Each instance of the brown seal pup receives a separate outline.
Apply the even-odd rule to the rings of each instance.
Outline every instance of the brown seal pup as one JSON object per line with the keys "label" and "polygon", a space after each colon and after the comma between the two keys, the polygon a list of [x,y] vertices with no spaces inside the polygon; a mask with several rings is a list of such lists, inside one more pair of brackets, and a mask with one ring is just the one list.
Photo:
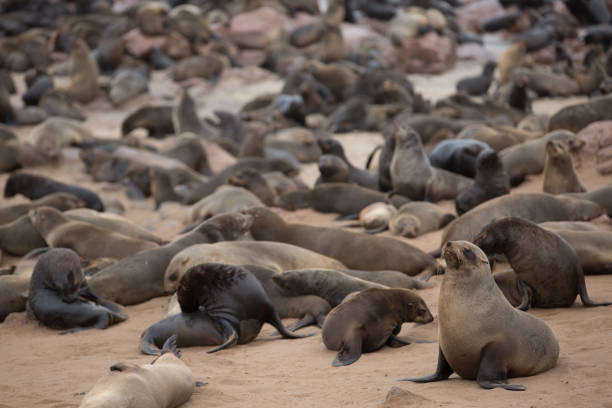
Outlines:
{"label": "brown seal pup", "polygon": [[476,160],[476,174],[472,186],[460,193],[455,200],[455,206],[457,214],[461,215],[484,202],[499,196],[510,193],[510,180],[497,153],[491,149],[486,149],[480,152]]}
{"label": "brown seal pup", "polygon": [[350,183],[349,174],[349,168],[347,163],[338,156],[327,154],[320,155],[318,162],[318,167],[320,175],[314,184],[339,182],[346,183]]}
{"label": "brown seal pup", "polygon": [[483,203],[464,214],[449,224],[443,232],[441,245],[448,240],[472,239],[484,226],[494,219],[507,216],[522,217],[537,223],[548,221],[588,221],[601,215],[602,211],[601,207],[594,202],[561,195],[554,195],[543,193],[517,194],[504,195]]}
{"label": "brown seal pup", "polygon": [[309,249],[335,259],[352,269],[375,270],[396,270],[412,276],[416,275],[424,271],[437,272],[440,268],[434,258],[422,251],[408,244],[392,238],[380,237],[340,230],[332,228],[317,227],[295,223],[287,223],[279,216],[267,208],[259,207],[241,212],[253,216],[253,224],[250,231],[254,239],[258,240],[283,242]]}
{"label": "brown seal pup", "polygon": [[98,91],[98,84],[99,68],[88,47],[84,40],[77,38],[72,42],[71,49],[71,63],[72,71],[70,84],[67,91],[71,98],[76,101],[83,103],[88,103],[96,98]]}
{"label": "brown seal pup", "polygon": [[149,364],[139,365],[121,362],[110,366],[110,372],[96,382],[92,389],[84,397],[78,408],[102,408],[106,407],[125,408],[175,408],[187,402],[191,397],[195,385],[191,369],[181,360],[181,354],[176,345],[176,336],[172,336],[167,339],[160,352],[161,356],[156,358]]}
{"label": "brown seal pup", "polygon": [[251,192],[241,187],[236,187],[228,185],[222,185],[213,193],[203,198],[191,206],[188,218],[189,223],[197,222],[199,220],[205,220],[221,213],[238,211],[254,207],[261,207],[265,206],[258,197]]}
{"label": "brown seal pup", "polygon": [[55,193],[42,197],[42,198],[25,203],[6,206],[0,208],[0,225],[7,224],[28,213],[32,209],[44,206],[56,208],[60,211],[64,211],[73,209],[84,206],[86,204],[78,198],[71,194],[65,193]]}
{"label": "brown seal pup", "polygon": [[148,132],[148,136],[159,139],[163,138],[167,135],[175,133],[172,117],[173,106],[143,106],[128,115],[123,121],[121,125],[121,135],[125,136],[135,129],[140,128],[145,128]]}
{"label": "brown seal pup", "polygon": [[394,191],[414,200],[438,201],[442,199],[453,199],[462,191],[471,185],[472,180],[466,177],[440,169],[432,167],[422,145],[419,135],[412,128],[402,128],[397,126],[394,133],[395,141],[395,149],[390,167],[391,180]]}
{"label": "brown seal pup", "polygon": [[568,146],[564,143],[559,141],[551,140],[546,145],[546,157],[544,169],[543,191],[550,194],[573,193],[582,193],[586,191],[575,172]]}
{"label": "brown seal pup", "polygon": [[174,256],[166,269],[164,276],[164,287],[167,293],[174,292],[180,280],[187,270],[196,265],[207,262],[236,265],[259,265],[280,272],[288,270],[317,267],[343,269],[344,265],[338,261],[309,250],[296,246],[278,242],[254,241],[231,241],[211,244],[201,244],[193,245],[181,251]]}
{"label": "brown seal pup", "polygon": [[293,211],[299,209],[310,207],[319,212],[331,212],[338,213],[342,216],[356,215],[363,209],[369,205],[374,203],[391,201],[394,205],[399,206],[409,201],[408,199],[398,194],[389,198],[387,194],[363,187],[356,184],[342,183],[323,183],[315,186],[312,190],[290,192],[279,196],[277,200],[276,205],[282,208]]}
{"label": "brown seal pup", "polygon": [[137,239],[85,222],[72,220],[54,208],[48,207],[41,207],[30,211],[29,215],[32,223],[50,247],[62,247],[72,249],[82,257],[86,259],[95,259],[103,257],[108,257],[116,259],[121,259],[145,250],[159,246],[153,242]]}
{"label": "brown seal pup", "polygon": [[104,211],[104,205],[101,199],[95,192],[80,186],[72,184],[61,183],[46,177],[25,173],[20,172],[11,174],[5,184],[4,193],[4,197],[12,197],[17,194],[21,194],[30,199],[38,199],[50,194],[61,192],[72,194],[85,202],[87,207],[97,211]]}
{"label": "brown seal pup", "polygon": [[439,333],[439,350],[437,371],[430,376],[402,380],[417,382],[428,382],[445,380],[454,372],[466,379],[475,380],[485,389],[502,388],[509,390],[521,391],[526,389],[521,385],[508,384],[508,378],[534,375],[553,368],[558,360],[559,346],[553,332],[543,321],[524,312],[513,308],[495,284],[486,255],[477,246],[465,241],[449,241],[444,247],[443,256],[447,263],[447,270],[441,285],[438,309]]}
{"label": "brown seal pup", "polygon": [[400,347],[411,342],[397,338],[396,334],[401,330],[401,325],[405,322],[428,323],[433,321],[433,317],[423,299],[413,291],[406,289],[383,289],[372,288],[363,291],[332,309],[325,320],[322,330],[322,338],[325,345],[329,350],[339,350],[338,354],[331,365],[336,367],[352,364],[358,360],[363,352],[374,352],[386,344],[392,347]]}
{"label": "brown seal pup", "polygon": [[476,76],[463,78],[456,83],[456,87],[457,91],[463,91],[470,95],[474,95],[479,96],[486,95],[489,88],[494,78],[494,73],[497,66],[497,63],[493,61],[488,61],[483,67],[481,74]]}
{"label": "brown seal pup", "polygon": [[236,343],[243,344],[250,342],[258,335],[264,322],[274,326],[283,337],[293,339],[311,336],[297,335],[287,330],[283,324],[277,312],[257,278],[246,269],[236,266],[211,263],[206,263],[192,267],[181,279],[177,293],[181,310],[185,313],[194,313],[204,307],[202,311],[208,315],[223,334],[225,341],[220,346],[209,351],[211,353],[224,349]]}
{"label": "brown seal pup", "polygon": [[336,139],[329,137],[325,137],[323,138],[319,138],[317,142],[323,154],[328,154],[336,156],[343,160],[349,168],[349,181],[377,191],[378,188],[378,175],[369,171],[353,166],[346,156],[343,147]]}
{"label": "brown seal pup", "polygon": [[119,312],[118,306],[113,303],[100,298],[87,286],[78,255],[70,249],[59,248],[50,250],[39,258],[31,277],[29,291],[28,304],[36,319],[53,329],[68,330],[59,334],[71,333],[94,328],[103,329],[113,324],[126,320],[127,316]]}
{"label": "brown seal pup", "polygon": [[525,310],[531,305],[535,307],[570,307],[579,293],[584,306],[606,306],[612,303],[595,303],[588,297],[583,271],[575,251],[568,243],[557,234],[539,227],[533,222],[517,217],[505,217],[487,224],[474,239],[474,244],[478,246],[488,255],[499,254],[505,255],[519,279],[531,289],[533,295],[526,301]]}
{"label": "brown seal pup", "polygon": [[363,227],[366,233],[374,234],[385,230],[389,228],[389,222],[398,210],[392,205],[381,202],[377,202],[372,204],[371,204],[364,208],[359,213],[359,222],[355,224],[350,224],[346,227]]}
{"label": "brown seal pup", "polygon": [[217,215],[203,223],[192,231],[179,237],[168,244],[145,251],[123,259],[116,264],[108,267],[97,273],[88,280],[91,288],[104,297],[125,305],[140,303],[155,297],[164,295],[163,279],[166,268],[174,256],[183,249],[196,244],[217,242],[225,240],[234,240],[243,237],[249,230],[252,220],[252,216],[236,213]]}
{"label": "brown seal pup", "polygon": [[440,207],[435,204],[426,202],[416,202],[404,203],[389,220],[389,228],[394,235],[398,235],[410,238],[414,238],[429,232],[438,230],[444,227],[456,217],[452,214],[444,213]]}
{"label": "brown seal pup", "polygon": [[251,192],[256,196],[267,206],[273,206],[277,198],[276,192],[270,183],[265,179],[261,173],[254,169],[246,168],[235,173],[228,179],[227,183],[234,186],[241,187]]}

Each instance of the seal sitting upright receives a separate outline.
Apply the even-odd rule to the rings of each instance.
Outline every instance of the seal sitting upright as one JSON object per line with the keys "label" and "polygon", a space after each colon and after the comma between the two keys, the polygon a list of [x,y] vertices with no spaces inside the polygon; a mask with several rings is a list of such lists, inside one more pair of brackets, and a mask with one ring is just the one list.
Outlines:
{"label": "seal sitting upright", "polygon": [[103,329],[115,323],[121,322],[127,319],[126,315],[120,313],[118,306],[113,303],[100,298],[89,289],[82,271],[79,257],[75,252],[69,249],[60,248],[50,250],[39,258],[31,277],[28,302],[32,312],[37,319],[49,327],[57,329],[70,329],[59,334],[70,333],[93,328]]}
{"label": "seal sitting upright", "polygon": [[404,380],[418,382],[432,382],[446,379],[454,372],[466,379],[476,380],[485,389],[499,388],[518,391],[526,390],[522,385],[508,384],[508,378],[534,375],[553,368],[558,360],[559,346],[552,330],[542,321],[524,312],[514,309],[496,285],[492,276],[488,260],[484,252],[474,245],[465,241],[448,241],[444,247],[443,255],[448,266],[441,286],[438,309],[439,329],[439,354],[436,372],[429,376]]}

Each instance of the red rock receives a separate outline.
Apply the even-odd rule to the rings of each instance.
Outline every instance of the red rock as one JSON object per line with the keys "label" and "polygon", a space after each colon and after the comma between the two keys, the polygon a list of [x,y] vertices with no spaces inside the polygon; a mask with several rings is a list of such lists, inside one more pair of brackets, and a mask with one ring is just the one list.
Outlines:
{"label": "red rock", "polygon": [[606,147],[612,145],[612,121],[599,121],[592,123],[580,131],[577,135],[578,138],[585,143],[580,152],[595,154],[599,152],[602,147]]}
{"label": "red rock", "polygon": [[408,73],[441,73],[448,70],[453,67],[457,57],[455,41],[449,37],[441,36],[434,32],[431,32],[418,38],[404,40],[400,47],[396,47],[394,59],[392,65],[396,68]]}
{"label": "red rock", "polygon": [[267,55],[265,51],[261,50],[243,50],[238,53],[237,60],[242,66],[261,66],[265,62]]}
{"label": "red rock", "polygon": [[487,18],[502,14],[506,12],[500,5],[498,0],[481,0],[477,1],[474,1],[462,7],[456,9],[457,22],[463,30],[474,32],[479,32],[481,22]]}
{"label": "red rock", "polygon": [[233,17],[230,23],[229,32],[229,39],[241,48],[260,49],[265,49],[270,39],[279,33],[282,27],[283,23],[287,18],[286,16],[274,9],[269,7],[263,7],[253,11],[239,14]]}

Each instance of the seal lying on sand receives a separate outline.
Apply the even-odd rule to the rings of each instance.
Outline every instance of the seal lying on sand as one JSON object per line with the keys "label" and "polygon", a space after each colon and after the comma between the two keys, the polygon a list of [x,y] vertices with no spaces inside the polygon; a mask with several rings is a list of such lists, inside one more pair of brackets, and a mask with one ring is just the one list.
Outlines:
{"label": "seal lying on sand", "polygon": [[400,330],[402,323],[407,322],[428,323],[433,321],[433,317],[423,299],[413,291],[406,289],[381,289],[371,288],[358,293],[353,297],[337,306],[330,312],[325,320],[322,331],[322,338],[325,345],[329,350],[340,350],[332,365],[337,367],[354,363],[360,358],[362,352],[374,352],[386,344],[392,347],[400,347],[411,343],[396,337]]}
{"label": "seal lying on sand", "polygon": [[59,334],[70,333],[94,328],[103,329],[113,324],[126,320],[127,316],[119,312],[118,306],[97,296],[87,285],[82,271],[79,257],[74,251],[67,249],[53,249],[40,257],[34,269],[30,282],[28,304],[35,317],[44,324],[55,329],[70,329]]}
{"label": "seal lying on sand", "polygon": [[440,291],[440,302],[438,306],[439,332],[439,354],[436,372],[430,376],[403,380],[417,382],[428,382],[445,380],[454,372],[466,379],[476,380],[480,386],[487,389],[498,388],[520,391],[525,390],[525,386],[508,384],[508,378],[534,375],[553,368],[558,360],[559,346],[552,330],[542,321],[524,312],[514,309],[495,284],[486,255],[476,245],[463,241],[448,242],[444,247],[443,256],[447,263],[447,268]]}

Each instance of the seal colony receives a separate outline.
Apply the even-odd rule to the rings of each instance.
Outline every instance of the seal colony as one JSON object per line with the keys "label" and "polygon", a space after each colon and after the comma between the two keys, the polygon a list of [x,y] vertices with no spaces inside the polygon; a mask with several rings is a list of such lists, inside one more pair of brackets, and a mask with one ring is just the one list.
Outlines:
{"label": "seal colony", "polygon": [[[589,0],[587,9],[570,1],[549,3],[488,0],[437,0],[432,2],[275,0],[248,2],[101,0],[89,2],[35,0],[0,4],[0,184],[5,194],[0,206],[0,336],[7,353],[0,353],[0,362],[11,369],[3,402],[11,406],[176,406],[381,405],[386,387],[405,373],[425,373],[439,355],[437,374],[419,381],[444,379],[454,372],[468,381],[402,385],[391,390],[382,406],[431,405],[537,405],[544,385],[549,404],[565,405],[580,388],[580,405],[606,405],[608,381],[609,329],[612,187],[606,175],[612,173],[610,12],[603,0]],[[531,389],[527,394],[477,391],[469,379],[486,388]],[[194,393],[194,379],[200,376],[212,385]],[[175,346],[184,347],[184,364]],[[159,356],[153,362],[139,353]]]}

